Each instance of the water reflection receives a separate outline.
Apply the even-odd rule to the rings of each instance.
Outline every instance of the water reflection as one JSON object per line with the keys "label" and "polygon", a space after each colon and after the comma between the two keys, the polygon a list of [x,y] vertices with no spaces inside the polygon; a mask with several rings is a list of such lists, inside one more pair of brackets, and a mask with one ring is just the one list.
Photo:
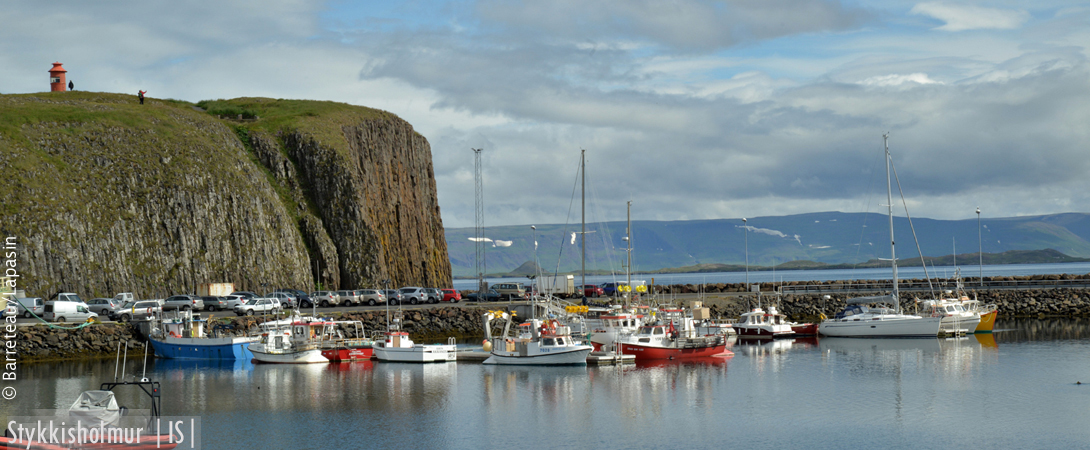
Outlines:
{"label": "water reflection", "polygon": [[1077,340],[1090,339],[1090,320],[1082,318],[1069,319],[1065,318],[1052,318],[1050,319],[1015,319],[997,320],[994,333],[997,341],[1001,343],[1008,342],[1047,341],[1064,340]]}

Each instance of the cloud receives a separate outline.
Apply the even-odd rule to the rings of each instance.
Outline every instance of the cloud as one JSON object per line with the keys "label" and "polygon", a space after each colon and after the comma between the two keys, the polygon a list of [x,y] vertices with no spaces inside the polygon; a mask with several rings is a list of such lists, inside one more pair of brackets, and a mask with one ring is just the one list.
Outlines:
{"label": "cloud", "polygon": [[911,13],[929,16],[946,23],[934,29],[954,32],[959,31],[988,29],[1015,29],[1020,27],[1031,18],[1030,14],[1023,10],[1008,10],[966,5],[951,5],[935,2],[918,3],[912,8]]}
{"label": "cloud", "polygon": [[577,43],[591,51],[636,47],[635,42],[686,50],[705,50],[729,47],[746,41],[770,39],[795,34],[845,30],[871,20],[871,14],[862,9],[846,7],[837,2],[814,0],[714,1],[705,0],[664,2],[655,0],[611,0],[591,2],[572,0],[541,2],[528,0],[518,1],[486,0],[478,3],[477,12],[488,25],[507,30],[517,30],[517,34]]}
{"label": "cloud", "polygon": [[931,79],[924,73],[914,73],[912,74],[894,74],[871,77],[861,81],[860,84],[874,86],[900,86],[908,83],[912,83],[921,85],[930,84],[940,84],[942,83]]}

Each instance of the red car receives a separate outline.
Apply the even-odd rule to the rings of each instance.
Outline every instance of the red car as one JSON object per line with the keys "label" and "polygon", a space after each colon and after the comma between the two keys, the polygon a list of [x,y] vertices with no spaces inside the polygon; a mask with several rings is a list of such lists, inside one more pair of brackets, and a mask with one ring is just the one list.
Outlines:
{"label": "red car", "polygon": [[443,296],[442,301],[447,302],[451,302],[455,303],[459,302],[462,298],[460,292],[454,289],[442,289]]}
{"label": "red car", "polygon": [[600,286],[596,285],[583,285],[584,293],[584,297],[599,297],[604,295],[604,290]]}

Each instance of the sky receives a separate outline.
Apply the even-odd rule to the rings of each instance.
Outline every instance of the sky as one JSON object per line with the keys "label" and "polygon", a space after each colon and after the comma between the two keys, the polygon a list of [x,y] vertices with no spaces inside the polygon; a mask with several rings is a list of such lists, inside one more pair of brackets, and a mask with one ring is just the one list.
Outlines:
{"label": "sky", "polygon": [[1090,4],[1064,0],[951,2],[783,0],[707,1],[619,0],[495,1],[282,1],[274,0],[56,2],[0,1],[0,94],[48,91],[48,68],[61,61],[78,90],[120,92],[186,100],[249,97],[331,100],[390,111],[411,123],[430,142],[444,226],[471,227],[475,224],[474,148],[480,148],[485,226],[579,222],[579,151],[586,150],[587,221],[624,220],[629,200],[633,220],[687,220],[773,216],[825,211],[882,212],[885,199],[882,135],[887,132],[897,178],[912,217],[975,219],[977,206],[985,218],[1090,211],[1088,132],[1090,128]]}

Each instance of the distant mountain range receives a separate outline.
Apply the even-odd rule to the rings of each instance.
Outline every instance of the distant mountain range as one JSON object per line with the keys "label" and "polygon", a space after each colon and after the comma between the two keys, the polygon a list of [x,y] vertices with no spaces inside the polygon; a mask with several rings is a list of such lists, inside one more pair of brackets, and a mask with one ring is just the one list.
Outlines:
{"label": "distant mountain range", "polygon": [[[677,221],[632,221],[632,270],[644,272],[681,268],[685,271],[729,270],[730,266],[745,266],[748,240],[748,258],[751,269],[762,267],[799,268],[841,264],[858,266],[873,260],[889,258],[888,216],[875,213],[822,212],[785,216],[749,218],[744,229],[741,219]],[[1003,263],[1057,261],[1079,261],[1090,257],[1090,214],[1065,213],[1053,215],[981,219],[980,239],[988,263]],[[940,220],[914,217],[912,221],[924,256],[951,259],[954,253],[963,265],[976,262],[978,247],[977,218],[962,220]],[[534,260],[533,230],[528,226],[485,227],[483,235],[490,239],[485,250],[487,274],[507,274]],[[587,223],[586,266],[588,271],[623,273],[626,259],[625,222]],[[569,272],[578,271],[580,266],[580,238],[572,244],[572,233],[579,231],[580,224],[537,225],[538,262],[545,271]],[[454,277],[473,276],[475,264],[474,228],[447,228],[446,239]],[[919,258],[908,219],[894,217],[898,259],[908,266]],[[1049,249],[1055,252],[1004,252]],[[932,264],[949,264],[939,259]]]}

